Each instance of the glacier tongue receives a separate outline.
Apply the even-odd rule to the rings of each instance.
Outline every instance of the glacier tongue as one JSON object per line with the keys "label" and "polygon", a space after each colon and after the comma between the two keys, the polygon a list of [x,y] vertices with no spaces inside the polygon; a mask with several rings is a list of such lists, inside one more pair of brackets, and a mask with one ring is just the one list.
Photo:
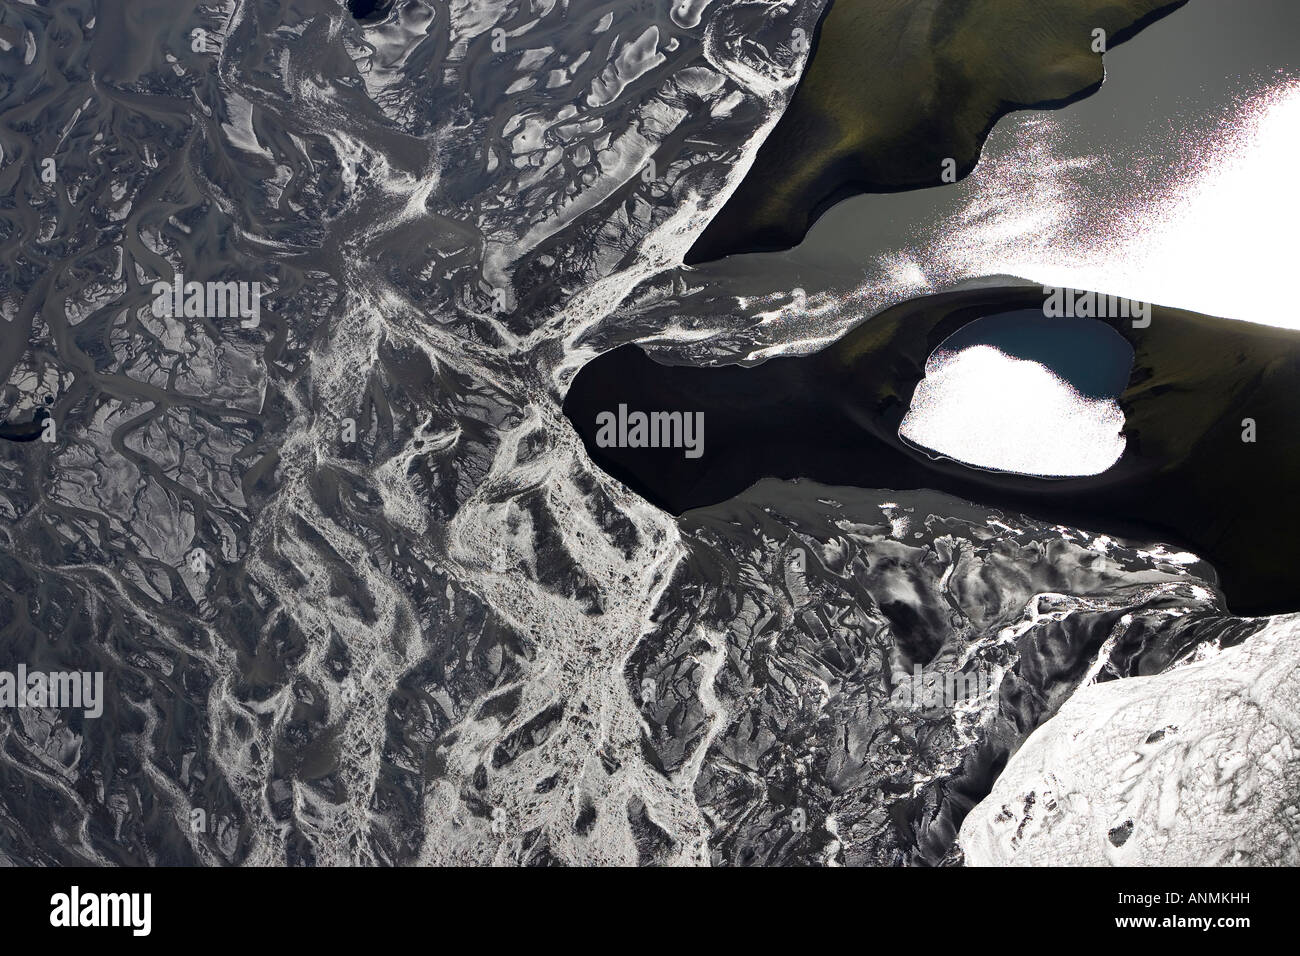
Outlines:
{"label": "glacier tongue", "polygon": [[1264,628],[1243,643],[1157,675],[1082,686],[1052,719],[1042,725],[1013,757],[988,796],[971,811],[960,830],[959,842],[972,865],[1294,865],[1300,862],[1300,808],[1297,797],[1300,769],[1295,742],[1300,730],[1294,703],[1300,695],[1300,614],[1269,618]]}

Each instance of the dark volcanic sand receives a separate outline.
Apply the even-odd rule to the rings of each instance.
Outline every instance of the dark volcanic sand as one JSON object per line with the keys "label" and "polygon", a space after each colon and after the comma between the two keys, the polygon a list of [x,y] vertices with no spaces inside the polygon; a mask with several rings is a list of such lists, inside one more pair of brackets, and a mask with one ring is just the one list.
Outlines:
{"label": "dark volcanic sand", "polygon": [[[1091,478],[1045,479],[976,470],[948,460],[933,460],[899,440],[897,431],[930,352],[969,323],[993,312],[1041,307],[1042,290],[999,288],[929,297],[902,304],[871,320],[829,349],[807,357],[774,359],[756,367],[694,368],[659,364],[631,345],[595,359],[575,378],[564,408],[597,463],[656,504],[676,513],[720,503],[765,477],[807,478],[828,484],[904,490],[927,488],[1017,512],[1124,537],[1160,541],[1191,550],[1214,564],[1231,608],[1238,614],[1278,613],[1300,606],[1300,572],[1289,552],[1300,533],[1300,507],[1292,492],[1300,451],[1296,423],[1300,410],[1300,333],[1154,307],[1150,328],[1135,331],[1123,319],[1109,322],[1135,349],[1135,367],[1119,402],[1126,415],[1126,453],[1111,470]],[[680,449],[596,448],[595,415],[622,403],[632,410],[703,411],[706,424],[703,457],[688,460]],[[1258,442],[1242,442],[1242,420],[1256,420]]]}

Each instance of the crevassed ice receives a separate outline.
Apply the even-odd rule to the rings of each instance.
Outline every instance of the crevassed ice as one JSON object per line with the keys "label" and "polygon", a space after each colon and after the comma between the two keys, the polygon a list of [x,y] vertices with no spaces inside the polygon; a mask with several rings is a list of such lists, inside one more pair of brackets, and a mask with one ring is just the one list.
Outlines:
{"label": "crevassed ice", "polygon": [[1125,446],[1123,413],[1114,399],[1085,397],[1059,376],[1037,362],[1014,358],[989,345],[978,345],[957,352],[937,351],[927,362],[925,379],[919,384],[898,433],[909,442],[961,462],[983,468],[1046,477],[1090,476],[1106,471],[1122,456]]}

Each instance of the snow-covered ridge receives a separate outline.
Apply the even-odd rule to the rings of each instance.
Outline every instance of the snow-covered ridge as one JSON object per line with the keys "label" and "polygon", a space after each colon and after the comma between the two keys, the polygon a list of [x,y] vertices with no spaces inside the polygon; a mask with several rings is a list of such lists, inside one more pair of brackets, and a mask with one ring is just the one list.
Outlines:
{"label": "snow-covered ridge", "polygon": [[1295,741],[1300,730],[1295,704],[1300,695],[1300,614],[1272,617],[1264,628],[1242,644],[1163,673],[1083,687],[1014,754],[989,796],[966,817],[958,837],[968,863],[976,865],[1294,865],[1300,861],[1300,808],[1297,797],[1300,768]]}

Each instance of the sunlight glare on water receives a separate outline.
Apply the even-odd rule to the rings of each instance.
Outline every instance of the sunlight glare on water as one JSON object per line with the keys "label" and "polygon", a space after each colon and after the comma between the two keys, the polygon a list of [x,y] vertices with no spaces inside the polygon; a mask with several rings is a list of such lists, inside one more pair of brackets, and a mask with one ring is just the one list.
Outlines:
{"label": "sunlight glare on water", "polygon": [[1088,476],[1104,472],[1122,456],[1125,446],[1123,413],[1114,399],[1085,397],[1040,363],[1014,358],[993,347],[980,344],[957,352],[937,351],[927,362],[926,377],[918,386],[898,433],[908,441],[969,465],[1044,477]]}
{"label": "sunlight glare on water", "polygon": [[1294,268],[1293,224],[1300,218],[1300,193],[1290,187],[1300,149],[1300,80],[1292,80],[1245,101],[1236,116],[1211,129],[1180,130],[1181,161],[1161,168],[1160,149],[1148,155],[1108,150],[1104,143],[1086,157],[1060,147],[1069,113],[1028,115],[1013,123],[1011,148],[993,149],[972,176],[964,202],[938,233],[935,261],[950,278],[1008,273],[1050,286],[1100,290],[1134,299],[1273,326],[1300,328],[1300,314],[1293,306],[1285,278]]}

